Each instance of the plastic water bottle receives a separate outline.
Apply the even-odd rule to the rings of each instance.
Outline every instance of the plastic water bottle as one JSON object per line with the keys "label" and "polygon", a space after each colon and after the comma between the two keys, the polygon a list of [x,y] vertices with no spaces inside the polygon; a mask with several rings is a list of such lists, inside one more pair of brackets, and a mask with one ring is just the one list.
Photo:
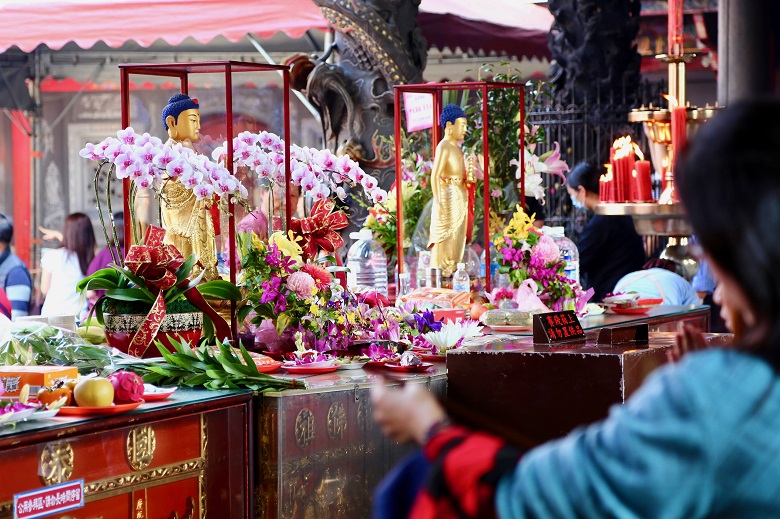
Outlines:
{"label": "plastic water bottle", "polygon": [[568,238],[564,235],[564,227],[549,227],[547,233],[553,240],[559,248],[560,252],[560,259],[566,262],[564,273],[566,277],[578,283],[580,282],[579,261],[579,253],[575,244]]}
{"label": "plastic water bottle", "polygon": [[397,287],[396,297],[399,298],[407,294],[411,291],[411,276],[408,271],[398,274],[398,278]]}
{"label": "plastic water bottle", "polygon": [[[491,280],[491,287],[493,288],[497,287],[499,272],[498,253],[491,240],[490,245],[490,267],[489,272]],[[486,277],[487,273],[486,262],[486,255],[484,249],[480,256],[480,277]]]}
{"label": "plastic water bottle", "polygon": [[457,271],[453,274],[452,283],[452,287],[454,291],[470,292],[471,290],[470,277],[467,271],[464,263],[457,263]]}
{"label": "plastic water bottle", "polygon": [[350,247],[347,256],[347,285],[349,289],[358,292],[369,290],[373,290],[386,296],[388,295],[387,263],[386,253],[380,243],[374,240],[372,231],[368,229],[362,229],[358,232],[352,232],[349,237],[357,241]]}

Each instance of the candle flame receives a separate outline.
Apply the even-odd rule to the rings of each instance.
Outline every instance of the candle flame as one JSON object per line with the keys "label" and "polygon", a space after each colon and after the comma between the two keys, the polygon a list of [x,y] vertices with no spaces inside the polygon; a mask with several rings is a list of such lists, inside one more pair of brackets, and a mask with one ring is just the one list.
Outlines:
{"label": "candle flame", "polygon": [[613,176],[611,171],[608,171],[608,172],[600,177],[600,182],[607,183],[612,181],[613,180]]}
{"label": "candle flame", "polygon": [[670,107],[674,108],[675,107],[679,106],[679,103],[676,97],[670,94],[662,94],[662,98],[663,97],[670,103]]}
{"label": "candle flame", "polygon": [[636,142],[633,142],[631,136],[625,136],[616,139],[614,142],[612,147],[616,150],[614,156],[615,159],[626,157],[633,153],[637,156],[639,160],[644,160],[644,155]]}

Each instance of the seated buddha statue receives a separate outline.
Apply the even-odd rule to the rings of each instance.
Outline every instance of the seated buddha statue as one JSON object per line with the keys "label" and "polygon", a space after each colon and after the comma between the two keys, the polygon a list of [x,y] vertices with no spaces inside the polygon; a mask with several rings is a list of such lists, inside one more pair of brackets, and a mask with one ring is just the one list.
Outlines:
{"label": "seated buddha statue", "polygon": [[430,266],[441,269],[443,277],[450,277],[463,256],[468,228],[469,214],[469,187],[475,182],[472,174],[467,175],[464,155],[459,145],[465,136],[467,129],[466,115],[458,105],[451,104],[445,106],[440,117],[440,123],[444,130],[444,136],[437,146],[431,176],[431,185],[433,193],[433,199],[428,247],[431,251]]}
{"label": "seated buddha statue", "polygon": [[[188,189],[177,179],[169,179],[163,186],[161,207],[163,227],[166,231],[165,243],[175,245],[185,258],[194,253],[205,271],[204,280],[218,279],[215,229],[210,208],[213,200],[198,200],[192,191]],[[193,143],[200,139],[200,115],[198,101],[184,94],[176,94],[170,98],[162,113],[163,124],[169,135],[166,145],[172,146],[178,143],[193,150]],[[197,264],[193,271],[194,276],[200,273],[200,268]]]}

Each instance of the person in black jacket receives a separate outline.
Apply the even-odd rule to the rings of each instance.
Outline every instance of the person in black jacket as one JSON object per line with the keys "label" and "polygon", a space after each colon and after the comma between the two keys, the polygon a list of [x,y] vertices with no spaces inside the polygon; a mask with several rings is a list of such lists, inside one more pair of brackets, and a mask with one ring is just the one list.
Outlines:
{"label": "person in black jacket", "polygon": [[[624,275],[642,268],[645,261],[643,242],[635,230],[632,218],[628,216],[614,216],[594,215],[588,221],[577,244],[580,257],[580,270],[584,287],[592,287],[595,292],[592,301],[601,301]],[[599,173],[594,166],[586,162],[581,162],[571,170],[567,178],[567,190],[575,207],[592,211],[599,202]]]}

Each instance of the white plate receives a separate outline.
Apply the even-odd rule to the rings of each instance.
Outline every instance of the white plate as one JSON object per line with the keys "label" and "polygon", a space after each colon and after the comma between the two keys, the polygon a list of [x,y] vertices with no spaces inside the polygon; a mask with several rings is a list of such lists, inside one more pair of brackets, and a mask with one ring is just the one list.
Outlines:
{"label": "white plate", "polygon": [[11,424],[25,419],[29,417],[35,413],[36,408],[30,408],[19,411],[8,413],[0,415],[0,425]]}
{"label": "white plate", "polygon": [[46,419],[51,418],[58,414],[59,408],[48,410],[39,410],[33,413],[27,420],[31,420]]}
{"label": "white plate", "polygon": [[337,363],[337,370],[353,370],[362,369],[366,364],[366,362],[352,362],[345,364]]}

